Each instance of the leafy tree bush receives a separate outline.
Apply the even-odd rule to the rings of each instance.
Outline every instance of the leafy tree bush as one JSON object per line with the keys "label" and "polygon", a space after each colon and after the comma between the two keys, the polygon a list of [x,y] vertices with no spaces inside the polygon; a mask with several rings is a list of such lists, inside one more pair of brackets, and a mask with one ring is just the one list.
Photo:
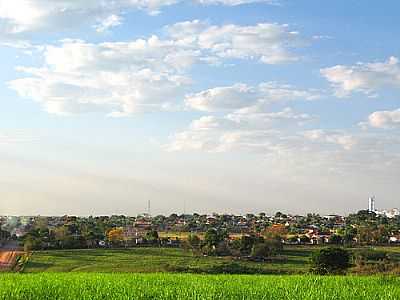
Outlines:
{"label": "leafy tree bush", "polygon": [[280,253],[282,250],[282,245],[280,241],[276,240],[266,240],[263,242],[254,244],[254,245],[251,252],[251,256],[254,258],[267,258]]}
{"label": "leafy tree bush", "polygon": [[200,248],[201,242],[200,238],[196,235],[194,234],[190,234],[188,237],[188,242],[191,249],[196,250]]}
{"label": "leafy tree bush", "polygon": [[231,255],[231,251],[226,241],[221,241],[215,248],[215,254],[219,256],[227,256]]}
{"label": "leafy tree bush", "polygon": [[157,242],[159,240],[159,236],[157,231],[154,230],[150,230],[152,231],[147,232],[145,238],[146,236],[146,240],[153,242]]}
{"label": "leafy tree bush", "polygon": [[123,242],[124,234],[124,233],[122,228],[113,228],[107,232],[107,237],[109,242],[114,245],[119,245]]}
{"label": "leafy tree bush", "polygon": [[332,244],[339,245],[342,243],[343,239],[340,235],[332,235],[329,242]]}
{"label": "leafy tree bush", "polygon": [[296,235],[292,236],[287,239],[287,242],[294,244],[298,243],[299,239],[300,238]]}
{"label": "leafy tree bush", "polygon": [[366,259],[369,260],[384,260],[389,258],[388,255],[388,253],[384,251],[380,251],[372,249],[364,249],[360,251],[359,250],[358,255],[360,255]]}
{"label": "leafy tree bush", "polygon": [[379,251],[372,249],[361,249],[363,250],[358,250],[353,252],[353,255],[355,259],[356,264],[359,265],[364,265],[368,263],[369,262],[380,262],[389,261],[390,257],[387,252],[383,251]]}
{"label": "leafy tree bush", "polygon": [[330,248],[325,248],[314,252],[311,258],[312,264],[312,272],[322,275],[329,274],[341,274],[345,273],[347,269],[351,266],[350,262],[351,256],[350,252],[342,248],[328,247]]}
{"label": "leafy tree bush", "polygon": [[234,262],[230,262],[228,263],[224,263],[220,265],[214,265],[208,268],[202,270],[202,272],[209,274],[261,274],[262,270],[249,266],[239,264],[239,263]]}
{"label": "leafy tree bush", "polygon": [[307,244],[311,242],[310,238],[308,236],[304,235],[303,234],[300,238],[300,243],[303,244]]}
{"label": "leafy tree bush", "polygon": [[212,229],[207,230],[204,240],[207,245],[212,246],[216,246],[222,241],[228,237],[228,235],[226,231],[224,230],[218,230],[214,228],[210,228]]}

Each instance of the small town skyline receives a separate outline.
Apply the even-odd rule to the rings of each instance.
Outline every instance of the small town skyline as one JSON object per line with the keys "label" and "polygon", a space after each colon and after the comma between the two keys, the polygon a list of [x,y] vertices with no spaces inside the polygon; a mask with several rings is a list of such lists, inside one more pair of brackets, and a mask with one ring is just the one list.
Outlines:
{"label": "small town skyline", "polygon": [[[385,208],[379,207],[379,202],[376,196],[370,196],[365,207],[361,207],[356,211],[351,211],[345,214],[335,213],[336,212],[326,213],[321,213],[317,211],[309,211],[305,213],[298,213],[281,210],[269,211],[271,210],[251,211],[247,211],[239,213],[229,212],[230,211],[225,212],[209,211],[211,212],[191,211],[187,209],[187,201],[183,201],[183,209],[174,211],[170,213],[155,212],[153,213],[151,209],[151,200],[146,201],[147,208],[141,212],[134,214],[121,213],[99,214],[59,214],[48,215],[42,214],[25,214],[19,215],[7,214],[3,214],[3,216],[17,216],[28,217],[35,216],[50,217],[55,216],[59,217],[64,216],[76,216],[80,217],[101,216],[111,216],[115,215],[130,216],[147,216],[151,217],[159,215],[169,215],[173,214],[180,215],[192,215],[196,214],[203,215],[238,215],[244,216],[250,214],[258,215],[263,214],[271,217],[277,213],[281,213],[294,216],[303,216],[309,214],[314,214],[322,216],[348,216],[349,214],[353,214],[358,211],[363,211],[363,210],[376,213],[378,215],[382,215],[391,218],[400,215],[400,209],[396,207]],[[0,216],[2,216],[1,211]]]}

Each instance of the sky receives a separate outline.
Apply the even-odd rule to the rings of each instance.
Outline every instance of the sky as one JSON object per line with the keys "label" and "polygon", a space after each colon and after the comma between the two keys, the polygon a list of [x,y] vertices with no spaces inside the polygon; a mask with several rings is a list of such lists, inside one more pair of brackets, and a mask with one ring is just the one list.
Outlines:
{"label": "sky", "polygon": [[375,1],[351,0],[322,1],[318,0],[48,0],[0,0],[0,214],[17,215],[86,215],[121,214],[134,215],[145,212],[150,199],[152,214],[186,213],[273,213],[277,211],[298,214],[310,212],[346,214],[367,208],[368,197],[375,195],[378,210],[400,206],[400,35],[399,2],[395,0]]}

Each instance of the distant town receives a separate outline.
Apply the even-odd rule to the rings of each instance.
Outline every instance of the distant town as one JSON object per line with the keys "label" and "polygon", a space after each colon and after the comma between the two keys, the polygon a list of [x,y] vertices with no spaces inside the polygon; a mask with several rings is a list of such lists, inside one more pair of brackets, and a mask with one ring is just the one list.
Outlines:
{"label": "distant town", "polygon": [[268,215],[264,213],[240,215],[220,214],[205,215],[195,214],[172,214],[168,216],[161,215],[153,216],[147,213],[132,217],[122,215],[81,217],[73,216],[1,216],[1,241],[4,246],[13,241],[17,246],[34,249],[85,248],[112,247],[127,247],[158,244],[164,246],[179,247],[183,241],[187,240],[189,235],[197,235],[199,239],[204,238],[204,234],[211,229],[225,233],[228,240],[232,241],[245,236],[260,236],[267,232],[271,232],[278,236],[283,244],[357,244],[376,245],[400,243],[400,213],[399,209],[380,211],[375,209],[375,198],[371,197],[368,202],[368,208],[347,216],[308,214],[304,216],[287,214],[278,212],[273,215]]}

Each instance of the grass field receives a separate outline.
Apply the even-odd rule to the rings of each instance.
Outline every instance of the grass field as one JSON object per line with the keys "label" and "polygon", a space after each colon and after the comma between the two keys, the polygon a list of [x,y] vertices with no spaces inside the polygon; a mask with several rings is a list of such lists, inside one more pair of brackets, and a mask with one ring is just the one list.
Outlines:
{"label": "grass field", "polygon": [[400,278],[390,277],[321,277],[302,275],[304,276],[267,276],[245,275],[206,275],[180,274],[116,274],[82,273],[71,274],[63,273],[43,273],[39,274],[6,274],[0,275],[0,299],[9,300],[64,299],[88,299],[92,300],[101,299],[194,299],[249,299],[326,300],[330,299],[335,300],[343,299],[376,300],[380,299],[391,300],[400,299]]}
{"label": "grass field", "polygon": [[[400,299],[400,277],[386,276],[357,276],[321,277],[309,275],[227,275],[171,274],[180,272],[199,273],[225,273],[223,266],[235,264],[240,267],[238,271],[249,270],[265,274],[298,274],[307,273],[309,269],[309,256],[316,247],[286,247],[283,254],[286,259],[280,262],[259,263],[243,261],[234,261],[230,258],[224,258],[196,256],[181,249],[149,248],[138,248],[122,250],[103,249],[91,250],[36,251],[22,274],[4,273],[0,274],[0,300],[73,299],[189,299],[279,299],[324,300],[357,299],[361,300],[378,299]],[[383,249],[400,259],[400,249],[394,247]]]}
{"label": "grass field", "polygon": [[297,249],[287,250],[284,252],[285,260],[280,262],[264,263],[259,263],[244,261],[234,261],[230,258],[222,258],[197,256],[179,249],[151,248],[135,248],[126,250],[73,250],[51,251],[42,251],[34,252],[30,261],[26,267],[25,272],[29,273],[42,272],[128,272],[139,273],[172,272],[211,273],[221,273],[219,270],[225,265],[233,263],[240,266],[249,273],[278,274],[296,274],[308,272],[309,266],[309,257],[312,249]]}
{"label": "grass field", "polygon": [[[265,263],[260,263],[238,260],[234,260],[229,257],[222,258],[214,257],[206,257],[194,255],[190,252],[186,252],[181,249],[165,248],[138,248],[117,250],[113,249],[77,250],[35,251],[25,269],[25,273],[50,272],[116,272],[143,273],[166,272],[203,273],[211,274],[224,273],[231,273],[225,271],[226,267],[234,264],[238,270],[232,273],[245,273],[252,274],[252,273],[267,274],[303,274],[308,272],[310,268],[310,254],[318,248],[309,246],[293,246],[286,247],[282,254],[283,259]],[[386,247],[377,249],[389,253],[394,261],[400,262],[400,247]]]}

